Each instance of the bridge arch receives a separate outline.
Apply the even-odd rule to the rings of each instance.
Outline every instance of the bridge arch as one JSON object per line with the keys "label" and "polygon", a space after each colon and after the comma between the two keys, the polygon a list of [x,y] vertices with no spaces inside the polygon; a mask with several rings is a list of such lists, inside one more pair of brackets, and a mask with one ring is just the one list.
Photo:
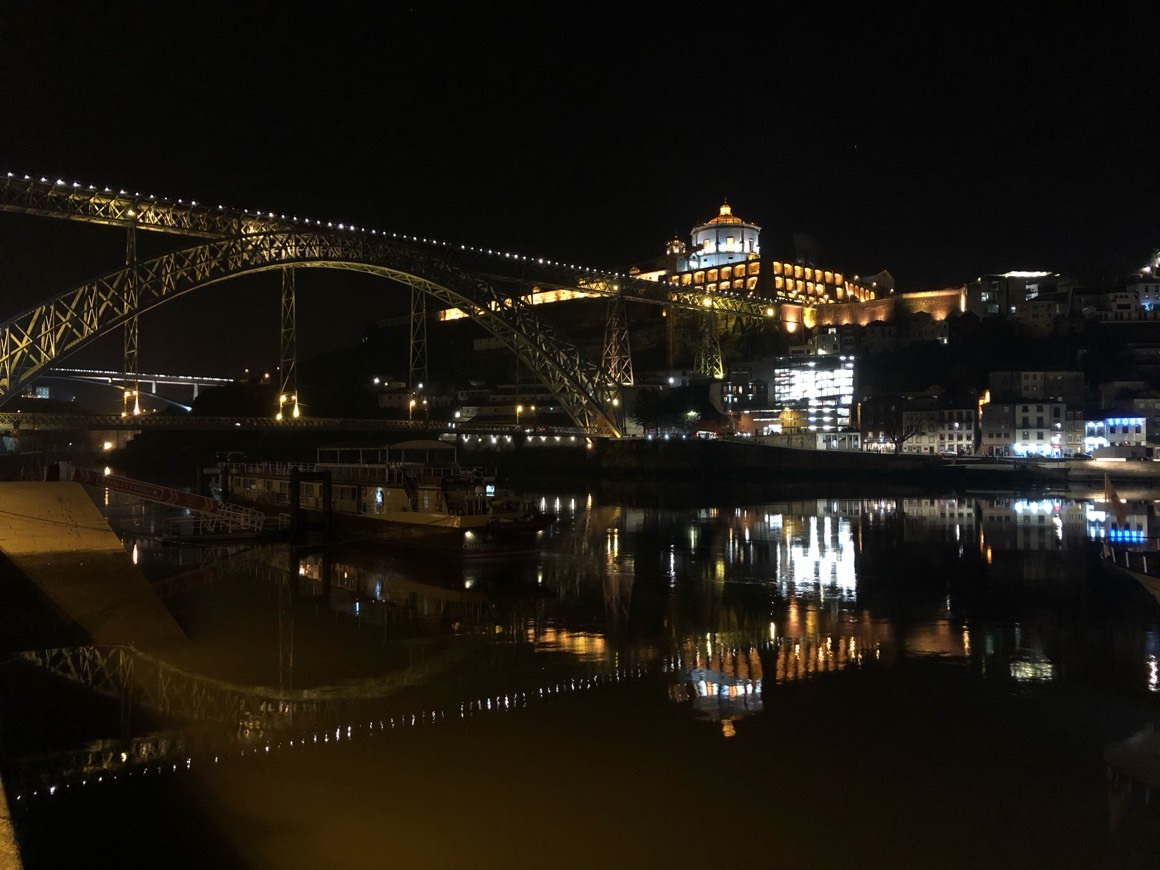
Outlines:
{"label": "bridge arch", "polygon": [[538,319],[517,293],[504,293],[496,285],[453,262],[453,252],[443,255],[388,239],[357,234],[304,231],[277,231],[206,241],[113,271],[61,294],[39,306],[0,324],[0,406],[48,368],[134,317],[179,296],[235,277],[284,268],[323,268],[356,271],[393,280],[465,312],[515,353],[555,396],[571,419],[588,434],[619,437],[620,432],[613,409],[618,387],[597,364],[586,359],[572,342]]}

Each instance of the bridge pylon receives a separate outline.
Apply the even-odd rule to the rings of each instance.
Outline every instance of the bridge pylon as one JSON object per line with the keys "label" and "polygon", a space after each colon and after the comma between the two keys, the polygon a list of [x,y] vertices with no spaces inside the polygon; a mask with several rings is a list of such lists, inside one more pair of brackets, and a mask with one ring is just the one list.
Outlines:
{"label": "bridge pylon", "polygon": [[717,313],[711,309],[701,314],[698,326],[698,341],[694,364],[694,370],[699,374],[721,381],[724,377],[724,364],[719,343]]}
{"label": "bridge pylon", "polygon": [[427,338],[427,293],[421,291],[418,287],[412,286],[410,297],[409,385],[408,386],[413,398],[427,385],[428,371]]}
{"label": "bridge pylon", "polygon": [[123,405],[122,416],[140,415],[139,393],[140,389],[139,342],[139,321],[136,313],[139,305],[139,287],[134,268],[137,262],[137,255],[135,226],[131,225],[127,229],[125,264],[131,278],[127,279],[125,295],[125,305],[128,316],[124,323],[123,342],[123,358],[125,377],[123,392]]}
{"label": "bridge pylon", "polygon": [[280,385],[278,399],[278,406],[275,419],[281,421],[284,417],[286,405],[290,406],[289,414],[294,419],[299,418],[300,414],[296,368],[296,273],[293,267],[282,267],[280,350]]}
{"label": "bridge pylon", "polygon": [[610,297],[607,310],[603,362],[604,369],[608,373],[612,383],[622,385],[633,385],[633,377],[629,333],[624,298],[618,295]]}

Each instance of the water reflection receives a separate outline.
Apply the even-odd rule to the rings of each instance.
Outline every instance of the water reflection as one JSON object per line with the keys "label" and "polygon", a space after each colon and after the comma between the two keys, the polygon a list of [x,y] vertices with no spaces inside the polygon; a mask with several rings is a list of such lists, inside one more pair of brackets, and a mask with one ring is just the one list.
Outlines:
{"label": "water reflection", "polygon": [[[21,801],[41,801],[92,777],[158,776],[285,753],[316,752],[378,739],[408,729],[477,722],[574,699],[571,716],[583,723],[592,707],[622,703],[625,686],[644,699],[656,688],[667,716],[710,725],[713,740],[731,746],[800,707],[784,706],[799,690],[828,691],[922,668],[923,679],[966,681],[959,691],[1002,687],[996,715],[1019,715],[1022,692],[1115,693],[1115,701],[1138,712],[1159,689],[1160,607],[1140,591],[1093,573],[1089,544],[1111,530],[1101,503],[1085,500],[987,495],[906,498],[803,498],[696,509],[606,503],[580,494],[542,496],[542,507],[559,515],[538,556],[512,561],[453,563],[327,546],[172,547],[150,532],[165,525],[146,510],[109,508],[131,552],[205,656],[157,674],[169,707],[143,689],[149,666],[77,654],[72,660],[36,660],[41,670],[62,676],[88,674],[95,691],[103,673],[133,671],[138,683],[122,683],[118,721],[83,748],[38,746],[4,759]],[[1151,504],[1133,503],[1123,532],[1151,533]],[[931,685],[919,684],[906,709],[921,709]],[[970,739],[970,733],[947,721],[946,739]],[[244,721],[224,715],[226,709],[248,713]],[[218,702],[225,697],[245,699],[232,707]],[[758,769],[770,760],[754,752]],[[35,711],[23,711],[35,729]]]}

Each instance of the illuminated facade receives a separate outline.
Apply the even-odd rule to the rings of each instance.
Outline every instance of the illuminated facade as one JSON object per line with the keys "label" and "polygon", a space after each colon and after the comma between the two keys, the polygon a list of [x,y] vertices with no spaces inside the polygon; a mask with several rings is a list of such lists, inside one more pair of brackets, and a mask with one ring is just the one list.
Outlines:
{"label": "illuminated facade", "polygon": [[1084,441],[1085,452],[1093,453],[1111,448],[1122,448],[1142,450],[1147,449],[1147,418],[1135,416],[1111,417],[1099,420],[1086,421]]}
{"label": "illuminated facade", "polygon": [[731,415],[748,414],[757,435],[786,434],[818,434],[848,432],[853,428],[853,414],[856,377],[854,357],[841,355],[778,357],[752,369],[740,370],[731,374],[722,391],[723,410]]}
{"label": "illuminated facade", "polygon": [[798,262],[762,258],[759,239],[760,227],[735,216],[729,203],[724,203],[716,216],[692,229],[688,249],[676,238],[668,243],[665,258],[658,263],[629,270],[632,276],[679,285],[682,289],[702,291],[706,293],[756,294],[808,307],[837,303],[866,302],[891,293],[892,287],[876,287],[877,279],[862,281],[858,275],[848,276],[843,271],[823,268]]}

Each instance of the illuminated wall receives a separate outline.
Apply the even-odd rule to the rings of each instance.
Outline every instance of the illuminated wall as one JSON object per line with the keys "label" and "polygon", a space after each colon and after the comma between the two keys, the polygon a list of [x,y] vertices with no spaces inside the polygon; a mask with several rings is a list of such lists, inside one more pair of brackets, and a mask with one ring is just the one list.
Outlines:
{"label": "illuminated wall", "polygon": [[839,326],[849,324],[863,326],[876,321],[891,322],[897,317],[920,312],[926,313],[936,320],[942,320],[951,314],[965,311],[966,298],[965,287],[893,295],[861,302],[857,304],[837,304],[820,307],[815,314],[817,326]]}

